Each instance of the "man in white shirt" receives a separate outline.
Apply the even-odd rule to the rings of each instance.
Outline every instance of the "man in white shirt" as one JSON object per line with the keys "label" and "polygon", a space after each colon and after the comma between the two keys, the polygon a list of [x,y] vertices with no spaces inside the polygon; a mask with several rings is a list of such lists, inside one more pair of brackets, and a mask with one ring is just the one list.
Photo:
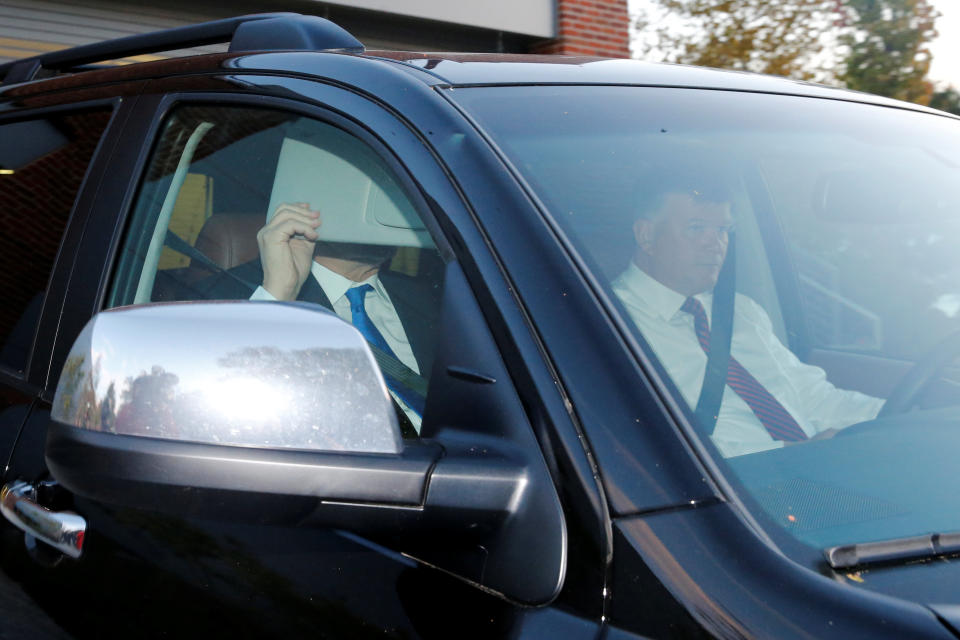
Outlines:
{"label": "man in white shirt", "polygon": [[[380,270],[395,253],[395,247],[364,244],[325,243],[319,240],[320,214],[305,203],[280,204],[273,216],[257,234],[259,259],[231,269],[228,277],[220,277],[204,289],[205,297],[228,299],[247,298],[252,300],[309,301],[327,307],[348,322],[355,323],[358,303],[386,344],[380,348],[392,355],[415,374],[428,375],[432,361],[439,299],[439,288],[398,273]],[[397,391],[388,377],[388,388],[414,429],[419,432],[422,414],[422,402],[405,390]]]}
{"label": "man in white shirt", "polygon": [[[631,264],[613,283],[613,289],[691,408],[697,405],[706,369],[712,294],[725,258],[733,220],[730,209],[731,199],[722,186],[676,174],[652,182],[638,198],[638,216],[633,229],[637,247]],[[735,456],[784,446],[790,443],[833,436],[837,429],[875,417],[884,401],[855,391],[840,390],[828,382],[822,369],[801,362],[774,334],[769,317],[759,304],[741,294],[736,295],[728,375],[712,440],[724,456]]]}

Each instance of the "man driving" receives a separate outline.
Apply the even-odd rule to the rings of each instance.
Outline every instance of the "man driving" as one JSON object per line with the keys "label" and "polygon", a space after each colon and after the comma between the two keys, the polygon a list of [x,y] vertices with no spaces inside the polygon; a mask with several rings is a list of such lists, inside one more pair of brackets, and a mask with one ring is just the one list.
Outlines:
{"label": "man driving", "polygon": [[[726,256],[733,219],[731,210],[732,196],[722,183],[706,172],[699,175],[674,173],[646,181],[635,193],[636,215],[633,231],[636,244],[631,265],[612,282],[615,292],[691,408],[696,406],[704,379],[710,345],[710,322],[714,289]],[[764,309],[744,294],[735,295],[731,348],[722,398],[712,440],[726,458],[832,436],[839,429],[875,417],[885,401],[854,391],[839,389],[827,381],[824,370],[802,362],[780,342]]]}

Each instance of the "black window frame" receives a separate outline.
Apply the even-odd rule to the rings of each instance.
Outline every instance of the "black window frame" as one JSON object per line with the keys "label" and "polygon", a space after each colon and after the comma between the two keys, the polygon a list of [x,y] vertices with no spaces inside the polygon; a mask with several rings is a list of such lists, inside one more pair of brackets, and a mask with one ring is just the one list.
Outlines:
{"label": "black window frame", "polygon": [[103,111],[107,116],[107,121],[88,162],[82,179],[75,194],[49,273],[36,328],[28,345],[28,355],[22,371],[5,363],[0,363],[0,384],[10,384],[22,389],[42,390],[49,359],[70,281],[70,273],[80,239],[100,183],[108,169],[108,160],[122,128],[121,99],[117,97],[71,102],[66,95],[63,103],[39,108],[29,108],[0,114],[0,126],[45,119],[54,116],[67,116],[84,112]]}

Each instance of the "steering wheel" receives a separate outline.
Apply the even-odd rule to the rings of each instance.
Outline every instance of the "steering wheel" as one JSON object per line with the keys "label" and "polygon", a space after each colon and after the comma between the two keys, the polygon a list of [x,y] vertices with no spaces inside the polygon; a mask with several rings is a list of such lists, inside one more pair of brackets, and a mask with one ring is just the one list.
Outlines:
{"label": "steering wheel", "polygon": [[921,394],[932,381],[936,379],[943,369],[960,355],[960,331],[956,331],[940,342],[922,356],[920,360],[904,375],[879,412],[876,418],[880,418],[905,413],[916,404]]}

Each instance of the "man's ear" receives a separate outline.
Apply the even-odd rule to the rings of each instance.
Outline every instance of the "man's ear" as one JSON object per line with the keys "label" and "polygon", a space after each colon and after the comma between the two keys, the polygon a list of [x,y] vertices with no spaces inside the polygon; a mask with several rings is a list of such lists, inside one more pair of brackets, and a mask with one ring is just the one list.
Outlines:
{"label": "man's ear", "polygon": [[637,246],[648,254],[652,250],[654,242],[654,225],[652,221],[644,218],[640,218],[635,221],[633,228],[634,235]]}

